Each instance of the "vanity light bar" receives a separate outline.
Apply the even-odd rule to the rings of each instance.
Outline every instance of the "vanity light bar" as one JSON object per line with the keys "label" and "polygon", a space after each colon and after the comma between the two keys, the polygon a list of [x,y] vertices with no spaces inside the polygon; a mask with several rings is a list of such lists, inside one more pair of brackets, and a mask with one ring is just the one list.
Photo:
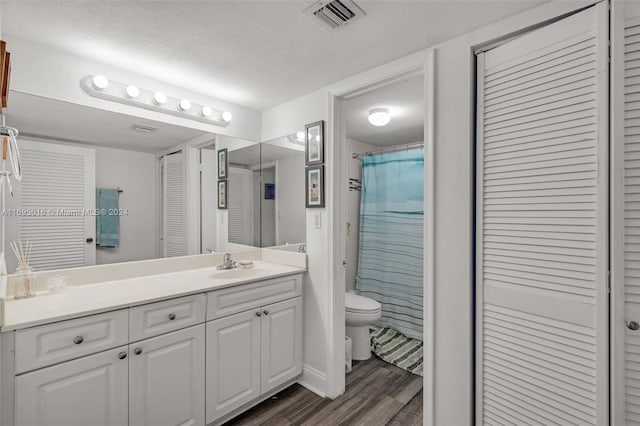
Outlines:
{"label": "vanity light bar", "polygon": [[188,99],[171,97],[161,92],[157,92],[110,80],[101,75],[89,75],[81,79],[80,83],[83,90],[91,96],[111,101],[147,109],[224,127],[228,125],[232,117],[231,112],[217,110],[207,105],[202,105],[190,102]]}

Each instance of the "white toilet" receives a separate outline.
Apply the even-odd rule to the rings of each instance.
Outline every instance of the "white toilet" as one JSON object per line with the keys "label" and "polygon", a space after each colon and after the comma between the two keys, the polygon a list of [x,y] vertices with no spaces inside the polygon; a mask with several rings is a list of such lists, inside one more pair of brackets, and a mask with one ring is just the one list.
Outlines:
{"label": "white toilet", "polygon": [[363,296],[347,292],[345,300],[346,316],[346,334],[352,341],[352,358],[355,360],[365,360],[371,358],[370,339],[370,332],[369,327],[381,317],[381,304],[373,299]]}

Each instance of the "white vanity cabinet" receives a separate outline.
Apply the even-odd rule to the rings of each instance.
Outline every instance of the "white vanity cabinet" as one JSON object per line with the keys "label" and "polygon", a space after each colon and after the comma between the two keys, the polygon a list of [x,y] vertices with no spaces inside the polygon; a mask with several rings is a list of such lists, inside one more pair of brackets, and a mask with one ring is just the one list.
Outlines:
{"label": "white vanity cabinet", "polygon": [[192,327],[138,342],[129,346],[130,359],[129,364],[129,426],[173,426],[177,425],[204,426],[205,402],[205,336],[204,323]]}
{"label": "white vanity cabinet", "polygon": [[3,373],[0,418],[1,426],[200,426],[225,420],[294,382],[302,371],[302,274],[295,274],[272,279],[239,284],[221,289],[156,302],[2,333],[3,355],[1,369]]}
{"label": "white vanity cabinet", "polygon": [[15,380],[15,426],[50,426],[119,426],[126,425],[128,421],[128,380],[129,368],[127,356],[127,347],[125,346],[55,365],[18,376]]}
{"label": "white vanity cabinet", "polygon": [[[220,312],[234,312],[239,307],[254,306],[242,312],[209,321],[206,325],[207,355],[206,365],[207,379],[207,424],[214,422],[297,377],[302,372],[302,319],[301,276],[297,275],[236,288],[231,288],[210,293],[208,315],[218,316]],[[283,301],[260,306],[260,301],[269,301],[283,299]],[[217,309],[211,309],[214,304]]]}

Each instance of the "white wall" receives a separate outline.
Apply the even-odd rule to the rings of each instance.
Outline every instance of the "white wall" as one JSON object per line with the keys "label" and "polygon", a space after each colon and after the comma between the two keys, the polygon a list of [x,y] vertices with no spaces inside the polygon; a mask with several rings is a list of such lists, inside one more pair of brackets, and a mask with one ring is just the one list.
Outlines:
{"label": "white wall", "polygon": [[96,264],[102,264],[138,260],[144,260],[158,257],[157,248],[157,243],[159,236],[159,226],[155,212],[157,188],[156,173],[156,158],[154,154],[101,147],[96,147],[96,188],[123,188],[119,198],[120,209],[126,209],[129,213],[120,217],[120,246],[116,248],[106,248],[96,247]]}
{"label": "white wall", "polygon": [[[17,91],[121,113],[215,133],[253,140],[260,140],[261,118],[260,113],[251,109],[208,97],[194,92],[116,68],[60,50],[7,35],[6,39],[11,48],[12,58],[12,74],[11,89]],[[102,74],[115,81],[133,84],[146,89],[163,91],[171,96],[190,99],[192,102],[209,105],[216,109],[230,111],[233,115],[233,121],[226,127],[218,126],[93,97],[84,92],[80,85],[80,81],[84,76]]]}
{"label": "white wall", "polygon": [[[360,197],[362,192],[354,190],[349,190],[347,197],[347,221],[350,225],[349,232],[346,238],[346,258],[347,266],[345,269],[345,287],[346,291],[353,291],[355,287],[355,281],[357,273],[359,242]],[[349,178],[362,179],[362,160],[358,158],[354,158],[348,157],[348,172],[347,181],[344,185],[349,185]],[[358,153],[377,150],[376,147],[354,139],[347,138],[347,154]]]}
{"label": "white wall", "polygon": [[292,151],[291,155],[278,160],[276,174],[276,218],[278,233],[278,237],[275,245],[301,243],[306,241],[305,183],[304,175],[305,171],[305,165],[304,152]]}
{"label": "white wall", "polygon": [[[327,267],[329,256],[329,224],[327,219],[328,211],[332,206],[330,188],[331,176],[326,176],[326,189],[327,209],[306,209],[306,231],[308,262],[308,271],[305,275],[303,288],[304,342],[303,355],[304,363],[301,383],[323,396],[327,393],[328,350],[330,343],[326,325],[329,314],[329,298],[330,272]],[[325,89],[293,100],[265,111],[262,117],[262,141],[267,141],[299,131],[305,124],[328,119],[328,94]],[[313,224],[315,215],[320,215],[321,228],[315,228]],[[326,150],[324,158],[328,158]],[[325,127],[325,134],[329,133]]]}

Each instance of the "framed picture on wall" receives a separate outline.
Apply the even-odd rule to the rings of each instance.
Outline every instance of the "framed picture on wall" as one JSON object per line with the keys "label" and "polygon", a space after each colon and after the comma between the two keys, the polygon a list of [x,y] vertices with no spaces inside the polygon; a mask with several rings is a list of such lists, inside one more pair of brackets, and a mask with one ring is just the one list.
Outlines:
{"label": "framed picture on wall", "polygon": [[218,183],[218,197],[217,195],[218,203],[218,209],[228,209],[228,180],[219,180]]}
{"label": "framed picture on wall", "polygon": [[228,151],[225,147],[224,149],[218,150],[217,154],[218,156],[218,179],[228,179]]}
{"label": "framed picture on wall", "polygon": [[317,166],[311,166],[306,168],[306,208],[324,208],[324,165],[319,165]]}
{"label": "framed picture on wall", "polygon": [[271,183],[265,183],[264,195],[264,199],[270,200],[274,200],[275,198],[275,184]]}
{"label": "framed picture on wall", "polygon": [[305,125],[305,148],[306,156],[305,154],[306,165],[315,165],[324,163],[324,121],[320,121]]}

